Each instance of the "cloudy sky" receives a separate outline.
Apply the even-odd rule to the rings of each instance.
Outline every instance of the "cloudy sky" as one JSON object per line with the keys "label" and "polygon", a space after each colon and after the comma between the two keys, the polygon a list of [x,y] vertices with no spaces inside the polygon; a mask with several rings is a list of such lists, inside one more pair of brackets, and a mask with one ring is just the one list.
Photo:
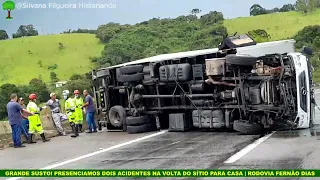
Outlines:
{"label": "cloudy sky", "polygon": [[[170,17],[173,18],[182,15],[188,15],[191,9],[196,8],[202,10],[201,14],[207,13],[214,10],[222,12],[226,18],[231,18],[243,16],[249,16],[249,8],[256,3],[266,8],[280,7],[284,4],[296,2],[294,0],[13,0],[16,4],[16,8],[11,12],[12,20],[6,20],[7,11],[0,9],[0,29],[6,30],[10,36],[21,25],[33,24],[39,32],[39,34],[50,34],[59,33],[66,30],[79,28],[96,29],[99,25],[111,22],[117,22],[123,24],[133,24],[150,19],[154,17],[166,18]],[[80,4],[92,7],[92,4],[99,4],[101,8],[80,8]],[[0,0],[1,3],[6,0]]]}

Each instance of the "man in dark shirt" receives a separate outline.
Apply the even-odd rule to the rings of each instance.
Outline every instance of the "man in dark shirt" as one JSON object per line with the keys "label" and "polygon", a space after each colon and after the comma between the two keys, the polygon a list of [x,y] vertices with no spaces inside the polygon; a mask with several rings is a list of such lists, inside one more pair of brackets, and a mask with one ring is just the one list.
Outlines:
{"label": "man in dark shirt", "polygon": [[6,108],[7,106],[8,119],[12,129],[12,137],[15,149],[16,148],[26,147],[21,143],[21,138],[22,120],[21,111],[27,114],[32,115],[33,115],[33,113],[26,111],[28,110],[23,109],[21,105],[18,103],[17,102],[17,98],[18,100],[17,94],[11,94],[10,99],[12,100],[7,104]]}
{"label": "man in dark shirt", "polygon": [[97,129],[96,124],[94,119],[94,115],[96,111],[95,108],[94,104],[93,99],[89,94],[87,90],[85,90],[84,89],[83,94],[85,97],[84,106],[83,104],[82,108],[86,107],[86,120],[88,124],[89,131],[87,133],[97,132]]}
{"label": "man in dark shirt", "polygon": [[[26,139],[26,143],[27,142],[29,138],[28,135],[28,129],[29,121],[27,115],[23,112],[21,112],[22,118],[22,127],[21,125],[22,129],[21,130],[23,135],[24,135]],[[21,96],[19,99],[19,104],[23,107],[21,108],[26,109],[26,107],[24,103],[24,100]]]}

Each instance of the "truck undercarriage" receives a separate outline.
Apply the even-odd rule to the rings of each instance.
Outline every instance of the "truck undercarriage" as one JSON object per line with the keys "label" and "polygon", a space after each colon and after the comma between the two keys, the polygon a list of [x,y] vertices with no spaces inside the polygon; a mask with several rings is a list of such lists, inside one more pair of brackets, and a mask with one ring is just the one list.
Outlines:
{"label": "truck undercarriage", "polygon": [[96,73],[95,86],[95,95],[98,100],[97,104],[102,118],[109,124],[108,128],[116,128],[133,133],[145,132],[153,129],[168,128],[172,131],[185,131],[191,128],[220,129],[231,129],[245,133],[258,133],[265,129],[277,129],[281,128],[290,129],[295,128],[297,124],[297,83],[294,60],[287,54],[269,54],[257,57],[237,54],[236,49],[229,47],[215,53],[183,58],[175,60],[169,60],[154,62],[150,62],[100,70]]}

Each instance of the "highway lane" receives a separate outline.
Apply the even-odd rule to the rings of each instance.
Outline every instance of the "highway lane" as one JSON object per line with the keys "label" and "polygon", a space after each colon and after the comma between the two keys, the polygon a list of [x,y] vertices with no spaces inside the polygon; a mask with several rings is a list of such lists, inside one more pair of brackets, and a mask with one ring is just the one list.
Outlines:
{"label": "highway lane", "polygon": [[[320,168],[320,162],[319,158],[320,152],[320,126],[318,125],[311,129],[292,131],[282,131],[276,132],[264,141],[232,163],[225,163],[226,160],[259,138],[259,136],[250,136],[240,135],[235,132],[189,132],[183,133],[165,132],[156,136],[126,144],[109,150],[84,157],[83,155],[96,152],[101,148],[104,149],[129,141],[146,136],[145,134],[131,135],[124,133],[103,132],[99,134],[92,135],[82,134],[82,137],[75,140],[68,137],[61,137],[53,139],[52,142],[45,144],[40,143],[24,150],[10,149],[1,152],[0,157],[3,161],[0,164],[0,168],[42,168],[50,166],[59,169],[170,169],[274,169]],[[320,124],[320,111],[316,110],[316,124]],[[70,159],[74,159],[78,157],[83,157],[71,162],[66,162]],[[320,97],[316,100],[320,105]],[[10,159],[14,156],[14,162]],[[154,134],[149,132],[147,135]],[[35,157],[31,155],[38,155]]]}

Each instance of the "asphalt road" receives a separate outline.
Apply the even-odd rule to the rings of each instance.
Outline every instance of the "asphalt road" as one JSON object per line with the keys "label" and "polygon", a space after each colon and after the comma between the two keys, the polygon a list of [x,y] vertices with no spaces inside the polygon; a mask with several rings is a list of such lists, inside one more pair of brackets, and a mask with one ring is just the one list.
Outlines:
{"label": "asphalt road", "polygon": [[[6,149],[0,152],[0,169],[24,169],[32,168],[37,169],[43,168],[56,169],[257,169],[301,169],[320,168],[320,125],[316,125],[314,128],[304,130],[275,132],[266,139],[251,150],[231,163],[225,163],[226,160],[259,138],[259,136],[250,136],[240,135],[234,132],[189,132],[183,133],[165,132],[154,134],[158,132],[130,135],[124,132],[103,132],[95,134],[81,134],[81,137],[74,139],[67,137],[62,137],[54,138],[51,142],[45,143],[40,142],[22,149]],[[316,124],[320,124],[320,111],[316,110]],[[320,94],[316,101],[320,104]]]}

